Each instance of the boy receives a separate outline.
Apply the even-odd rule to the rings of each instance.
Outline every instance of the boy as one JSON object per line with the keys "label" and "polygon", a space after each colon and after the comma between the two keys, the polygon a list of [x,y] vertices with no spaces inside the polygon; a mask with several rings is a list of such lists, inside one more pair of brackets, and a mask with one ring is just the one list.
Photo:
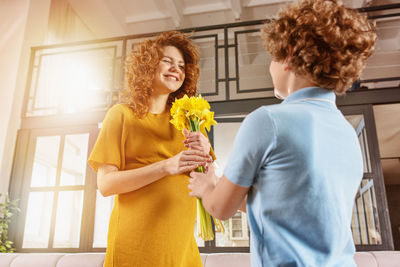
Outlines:
{"label": "boy", "polygon": [[247,198],[247,212],[251,235],[250,249],[252,266],[298,266],[333,267],[356,266],[353,258],[355,250],[350,227],[355,196],[363,174],[361,151],[355,131],[336,107],[335,94],[343,94],[359,76],[365,65],[366,59],[372,54],[376,37],[372,27],[365,17],[353,10],[347,9],[339,2],[334,0],[301,0],[296,4],[287,6],[278,14],[278,18],[267,25],[262,31],[265,49],[272,55],[270,70],[277,98],[285,99],[281,104],[261,107],[248,115],[237,134],[229,161],[222,177],[217,184],[213,171],[203,174],[192,172],[189,187],[192,196],[201,197],[204,205],[211,215],[223,220],[231,217]]}

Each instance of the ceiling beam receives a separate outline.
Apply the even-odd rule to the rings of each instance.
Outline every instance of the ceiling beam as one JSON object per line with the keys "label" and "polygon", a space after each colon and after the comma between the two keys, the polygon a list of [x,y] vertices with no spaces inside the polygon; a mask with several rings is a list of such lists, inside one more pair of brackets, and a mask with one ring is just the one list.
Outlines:
{"label": "ceiling beam", "polygon": [[68,1],[74,10],[92,32],[98,37],[102,37],[119,36],[128,34],[128,31],[123,20],[123,16],[120,14],[115,14],[116,10],[111,10],[106,0],[93,0],[89,1],[75,0],[68,0]]}
{"label": "ceiling beam", "polygon": [[139,14],[135,14],[129,15],[125,17],[125,22],[126,24],[142,22],[147,21],[159,20],[168,18],[168,15],[165,14],[159,11],[154,11],[152,12],[143,13]]}
{"label": "ceiling beam", "polygon": [[250,0],[243,6],[248,7],[254,7],[267,5],[276,4],[284,4],[288,2],[294,2],[291,0]]}
{"label": "ceiling beam", "polygon": [[164,0],[165,3],[167,7],[170,12],[171,17],[176,28],[182,27],[181,26],[183,19],[183,13],[182,9],[178,3],[177,0]]}
{"label": "ceiling beam", "polygon": [[228,10],[230,9],[229,5],[225,4],[225,2],[216,2],[212,3],[193,6],[188,6],[183,9],[183,14],[186,15],[191,15],[205,13],[210,12],[214,12]]}
{"label": "ceiling beam", "polygon": [[234,19],[236,20],[240,20],[242,12],[242,8],[241,1],[239,0],[231,0],[231,7]]}

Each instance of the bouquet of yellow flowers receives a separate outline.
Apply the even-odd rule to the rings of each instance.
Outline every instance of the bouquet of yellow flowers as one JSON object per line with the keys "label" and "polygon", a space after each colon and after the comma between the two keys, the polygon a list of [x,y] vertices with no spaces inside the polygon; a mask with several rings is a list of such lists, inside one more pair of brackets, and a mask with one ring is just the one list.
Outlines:
{"label": "bouquet of yellow flowers", "polygon": [[[183,129],[188,129],[192,132],[197,131],[205,132],[205,128],[208,132],[211,126],[218,124],[214,119],[214,112],[211,112],[209,103],[199,95],[198,97],[189,97],[186,95],[180,99],[176,99],[171,108],[172,121],[170,121],[178,130],[183,131]],[[197,198],[197,228],[198,236],[206,241],[215,239],[212,227],[211,218],[210,214],[204,209],[201,199]],[[213,218],[216,229],[218,231],[224,232],[224,228],[222,223],[220,220]],[[194,170],[196,171],[205,173],[204,166],[200,166]]]}

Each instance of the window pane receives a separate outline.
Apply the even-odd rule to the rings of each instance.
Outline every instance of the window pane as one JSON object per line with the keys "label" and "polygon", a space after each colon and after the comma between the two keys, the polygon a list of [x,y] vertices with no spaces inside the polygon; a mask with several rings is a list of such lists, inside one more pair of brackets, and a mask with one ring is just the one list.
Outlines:
{"label": "window pane", "polygon": [[216,45],[215,38],[211,37],[204,38],[194,39],[195,44],[199,47],[201,55],[200,62],[199,61],[200,71],[201,75],[200,75],[198,83],[199,93],[203,94],[212,93],[216,93],[216,82],[215,84],[216,78],[216,63],[215,59],[216,55],[215,47]]}
{"label": "window pane", "polygon": [[63,161],[62,164],[61,176],[60,185],[83,185],[85,177],[87,163],[86,165],[87,158],[88,144],[89,133],[84,134],[66,135],[65,140]]}
{"label": "window pane", "polygon": [[204,240],[200,237],[198,236],[197,231],[197,221],[196,219],[194,231],[194,235],[196,240],[196,242],[199,248],[200,247],[204,247],[205,245],[205,244]]}
{"label": "window pane", "polygon": [[353,127],[355,130],[358,136],[359,141],[362,153],[363,160],[364,172],[368,173],[371,172],[371,165],[369,152],[368,145],[367,136],[365,126],[364,117],[361,113],[356,115],[347,115],[345,116],[346,118]]}
{"label": "window pane", "polygon": [[57,211],[55,232],[54,239],[54,248],[75,248],[79,247],[79,241],[80,235],[81,223],[83,200],[83,191],[82,190],[78,191],[67,191],[59,192],[58,204]]}
{"label": "window pane", "polygon": [[221,175],[223,170],[228,162],[230,153],[231,153],[233,143],[238,130],[240,129],[241,122],[237,122],[233,123],[220,123],[214,126],[214,149],[217,160],[217,164],[219,164]]}
{"label": "window pane", "polygon": [[[216,175],[221,176],[225,167],[228,162],[234,140],[238,130],[240,129],[241,122],[236,122],[232,123],[220,123],[214,126],[214,148],[217,159],[215,162]],[[238,212],[231,218],[223,222],[225,228],[225,232],[224,234],[217,232],[216,235],[216,247],[245,247],[249,246],[249,233],[246,213]]]}
{"label": "window pane", "polygon": [[272,58],[266,53],[262,42],[260,42],[260,30],[255,32],[243,33],[238,34],[238,59],[239,83],[239,88],[242,93],[248,90],[263,88],[273,88],[272,77],[267,70]]}
{"label": "window pane", "polygon": [[36,146],[34,158],[33,168],[31,182],[31,187],[48,186],[55,186],[58,157],[60,140],[60,136],[47,136],[45,137],[38,137],[36,140]]}
{"label": "window pane", "polygon": [[107,247],[107,236],[110,216],[112,211],[114,200],[114,196],[107,197],[103,197],[97,189],[96,199],[95,222],[94,228],[94,232],[93,247]]}
{"label": "window pane", "polygon": [[248,227],[246,214],[240,211],[238,211],[233,217],[223,222],[225,228],[225,232],[224,234],[217,232],[216,237],[216,247],[249,247],[249,231]]}
{"label": "window pane", "polygon": [[33,74],[31,86],[29,103],[27,115],[47,115],[59,113],[72,113],[107,106],[110,100],[113,86],[115,71],[116,64],[115,57],[115,47],[104,47],[102,48],[85,49],[72,51],[61,51],[54,53],[49,53],[45,50],[38,52],[35,57],[40,57],[40,65],[34,66],[35,70]]}
{"label": "window pane", "polygon": [[353,210],[352,226],[352,230],[354,241],[356,245],[371,245],[382,244],[381,234],[375,195],[374,184],[372,179],[363,179],[360,187],[357,193],[355,203]]}
{"label": "window pane", "polygon": [[27,211],[24,231],[23,242],[22,248],[47,248],[48,244],[50,228],[50,224],[52,212],[53,198],[53,192],[31,192],[29,194]]}

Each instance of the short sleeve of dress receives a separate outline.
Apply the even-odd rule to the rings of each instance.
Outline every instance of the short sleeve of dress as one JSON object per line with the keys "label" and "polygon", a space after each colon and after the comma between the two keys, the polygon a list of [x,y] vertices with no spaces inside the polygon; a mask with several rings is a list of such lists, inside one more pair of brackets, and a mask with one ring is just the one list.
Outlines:
{"label": "short sleeve of dress", "polygon": [[273,121],[265,107],[261,107],[248,115],[243,122],[236,136],[228,163],[225,168],[224,174],[231,182],[244,187],[250,187],[254,182],[262,166],[266,164],[275,146],[276,140],[276,135]]}
{"label": "short sleeve of dress", "polygon": [[97,172],[99,164],[108,164],[115,165],[119,169],[124,166],[125,154],[123,142],[124,122],[125,117],[124,114],[124,109],[123,105],[119,104],[112,107],[107,113],[103,121],[101,129],[99,135],[92,151],[88,160],[88,162],[93,169]]}

